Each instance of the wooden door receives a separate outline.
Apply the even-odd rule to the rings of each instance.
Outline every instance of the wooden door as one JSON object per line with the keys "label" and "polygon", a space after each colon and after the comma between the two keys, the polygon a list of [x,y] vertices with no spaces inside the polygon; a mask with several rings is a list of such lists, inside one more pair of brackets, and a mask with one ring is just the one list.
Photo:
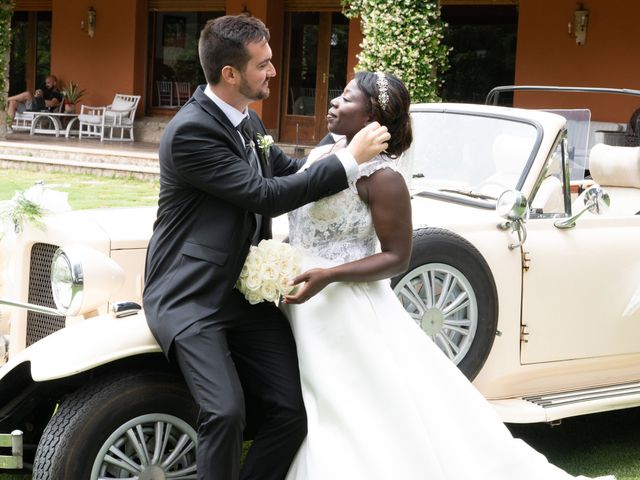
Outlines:
{"label": "wooden door", "polygon": [[347,79],[348,19],[338,12],[292,12],[286,14],[285,58],[281,118],[280,141],[300,145],[315,145],[326,133],[326,117],[330,100],[340,94],[345,87]]}

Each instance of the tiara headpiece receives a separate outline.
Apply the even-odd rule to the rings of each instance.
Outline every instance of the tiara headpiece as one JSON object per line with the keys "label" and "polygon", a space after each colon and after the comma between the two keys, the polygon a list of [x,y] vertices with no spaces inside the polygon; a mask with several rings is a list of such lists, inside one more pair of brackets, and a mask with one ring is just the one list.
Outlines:
{"label": "tiara headpiece", "polygon": [[388,85],[388,80],[383,72],[376,72],[377,79],[376,83],[378,88],[378,103],[383,111],[385,110],[389,102]]}

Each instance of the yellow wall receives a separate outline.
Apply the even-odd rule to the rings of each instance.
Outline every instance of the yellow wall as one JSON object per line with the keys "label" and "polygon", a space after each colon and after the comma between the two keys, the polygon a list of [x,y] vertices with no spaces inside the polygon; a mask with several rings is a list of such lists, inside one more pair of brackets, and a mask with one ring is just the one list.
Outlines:
{"label": "yellow wall", "polygon": [[[640,89],[640,45],[637,34],[637,23],[640,16],[640,2],[624,0],[586,0],[583,5],[589,12],[586,43],[581,46],[576,45],[576,40],[568,35],[567,24],[572,20],[577,4],[575,0],[520,0],[515,83],[519,85],[549,85],[607,87]],[[627,122],[632,112],[640,106],[640,97],[598,94],[582,97],[576,94],[564,94],[562,98],[548,94],[543,97],[536,93],[534,103],[532,95],[523,93],[516,96],[516,105],[521,106],[538,106],[542,97],[546,107],[566,106],[568,102],[577,108],[589,103],[592,113],[592,120],[618,122]]]}

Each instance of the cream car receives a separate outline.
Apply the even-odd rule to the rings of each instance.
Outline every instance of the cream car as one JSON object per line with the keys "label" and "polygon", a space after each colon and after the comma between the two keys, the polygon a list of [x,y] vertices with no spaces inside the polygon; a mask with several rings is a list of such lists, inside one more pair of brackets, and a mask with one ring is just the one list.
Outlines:
{"label": "cream car", "polygon": [[[507,422],[552,422],[571,416],[640,405],[640,261],[634,261],[640,228],[640,149],[597,145],[588,154],[576,155],[567,136],[568,119],[556,113],[464,104],[422,104],[411,107],[416,141],[402,162],[411,185],[415,237],[410,270],[391,281],[399,300],[424,331],[476,385]],[[20,468],[23,458],[33,465],[34,478],[177,478],[195,478],[196,410],[176,370],[165,360],[148,329],[140,306],[145,252],[155,213],[153,209],[119,209],[72,212],[46,217],[46,230],[28,227],[5,248],[10,255],[3,271],[0,297],[3,356],[0,371],[0,441],[15,448],[0,460],[5,468]],[[583,178],[587,160],[595,184]],[[277,223],[283,236],[287,227],[281,217]]]}

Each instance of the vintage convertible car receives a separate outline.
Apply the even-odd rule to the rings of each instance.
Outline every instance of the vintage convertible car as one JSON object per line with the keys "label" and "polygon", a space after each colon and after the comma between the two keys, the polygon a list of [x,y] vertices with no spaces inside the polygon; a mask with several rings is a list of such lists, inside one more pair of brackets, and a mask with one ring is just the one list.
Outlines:
{"label": "vintage convertible car", "polygon": [[[640,148],[596,144],[578,160],[567,134],[569,116],[534,110],[466,104],[421,104],[411,107],[416,142],[403,160],[413,196],[414,245],[410,268],[391,282],[406,311],[485,395],[506,422],[554,422],[566,417],[640,405],[640,261],[635,261],[640,226]],[[80,211],[48,216],[43,230],[31,226],[4,244],[4,266],[0,280],[1,333],[0,408],[0,446],[14,449],[1,459],[3,468],[19,468],[33,461],[33,478],[150,478],[161,473],[169,478],[193,478],[195,468],[196,410],[177,372],[167,363],[147,327],[140,304],[145,251],[155,213],[153,208]],[[586,166],[593,179],[583,179]],[[280,234],[287,228],[279,218]]]}

